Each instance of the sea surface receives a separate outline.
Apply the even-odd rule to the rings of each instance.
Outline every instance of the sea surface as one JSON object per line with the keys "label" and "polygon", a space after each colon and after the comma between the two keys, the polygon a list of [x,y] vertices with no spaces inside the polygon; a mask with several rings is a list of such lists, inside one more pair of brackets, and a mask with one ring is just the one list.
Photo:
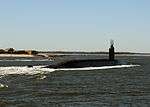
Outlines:
{"label": "sea surface", "polygon": [[[11,60],[1,59],[0,62],[0,107],[150,107],[150,56],[118,56],[117,59],[123,62],[122,65],[113,66],[95,67],[82,68],[72,69],[55,69],[43,68],[43,66],[55,63],[60,59],[55,60],[38,60],[16,59]],[[75,56],[64,57],[64,59],[75,58],[99,58],[100,56],[77,55]],[[32,67],[27,67],[27,65],[35,65]]]}

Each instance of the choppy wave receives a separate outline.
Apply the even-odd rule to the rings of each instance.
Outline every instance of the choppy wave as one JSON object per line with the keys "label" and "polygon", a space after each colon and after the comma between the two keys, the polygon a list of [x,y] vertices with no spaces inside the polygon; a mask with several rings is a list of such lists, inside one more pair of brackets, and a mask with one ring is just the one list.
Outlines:
{"label": "choppy wave", "polygon": [[55,70],[53,69],[42,68],[42,66],[35,66],[30,68],[25,66],[26,67],[0,67],[0,75],[16,74],[21,74],[32,75],[40,73],[43,73],[49,71],[47,72],[52,72]]}
{"label": "choppy wave", "polygon": [[7,85],[0,83],[0,89],[4,88],[8,88],[8,85]]}
{"label": "choppy wave", "polygon": [[58,69],[43,68],[42,67],[44,66],[35,66],[30,68],[28,67],[0,67],[0,73],[1,77],[2,75],[17,74],[22,74],[29,75],[40,74],[38,73],[44,74],[56,71],[62,70],[66,71],[67,70],[91,70],[106,69],[111,69],[118,68],[122,68],[135,67],[140,65],[118,65],[116,66],[109,66],[97,67],[93,67],[79,68],[72,68]]}

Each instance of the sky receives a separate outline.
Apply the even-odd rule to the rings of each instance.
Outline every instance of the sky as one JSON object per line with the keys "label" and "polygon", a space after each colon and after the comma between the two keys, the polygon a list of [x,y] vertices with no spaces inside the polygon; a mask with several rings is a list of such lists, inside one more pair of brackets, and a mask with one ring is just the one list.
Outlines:
{"label": "sky", "polygon": [[115,45],[116,51],[141,52],[150,52],[150,4],[150,0],[0,0],[0,48],[8,48],[12,47],[16,49],[32,49],[44,51],[108,51],[109,45],[109,40],[112,39],[115,41]]}

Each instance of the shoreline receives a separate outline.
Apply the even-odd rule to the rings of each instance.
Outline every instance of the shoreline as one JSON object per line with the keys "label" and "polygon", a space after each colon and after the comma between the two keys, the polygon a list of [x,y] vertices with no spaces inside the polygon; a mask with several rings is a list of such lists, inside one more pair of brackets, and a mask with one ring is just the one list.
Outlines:
{"label": "shoreline", "polygon": [[21,54],[0,54],[0,57],[26,57],[28,58],[33,57],[37,57],[35,55],[31,55]]}

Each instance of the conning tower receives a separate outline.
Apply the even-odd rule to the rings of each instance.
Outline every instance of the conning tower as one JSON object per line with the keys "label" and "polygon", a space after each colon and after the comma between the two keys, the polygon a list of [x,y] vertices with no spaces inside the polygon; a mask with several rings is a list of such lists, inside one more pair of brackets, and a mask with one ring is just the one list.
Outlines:
{"label": "conning tower", "polygon": [[115,55],[114,42],[113,40],[110,40],[110,44],[109,53],[109,59],[110,61],[114,61],[115,59]]}

